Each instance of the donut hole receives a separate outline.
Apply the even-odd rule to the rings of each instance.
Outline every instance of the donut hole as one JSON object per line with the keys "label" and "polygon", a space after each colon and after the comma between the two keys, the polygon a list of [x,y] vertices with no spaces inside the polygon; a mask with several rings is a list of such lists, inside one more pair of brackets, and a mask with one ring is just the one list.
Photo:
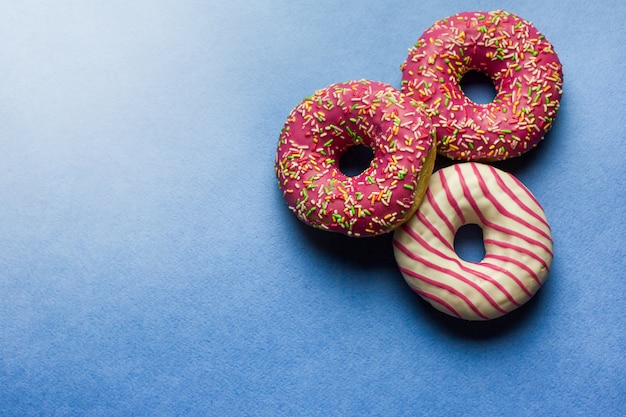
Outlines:
{"label": "donut hole", "polygon": [[489,76],[482,72],[477,70],[470,70],[464,74],[461,79],[459,85],[464,94],[473,102],[479,104],[486,104],[490,103],[495,99],[497,92],[493,81]]}
{"label": "donut hole", "polygon": [[370,166],[372,161],[374,158],[374,150],[368,146],[359,144],[348,147],[345,151],[344,151],[339,160],[339,170],[345,175],[349,177],[353,177],[362,173]]}
{"label": "donut hole", "polygon": [[467,224],[460,227],[457,231],[454,241],[454,247],[455,251],[460,258],[466,261],[476,263],[481,262],[484,258],[486,254],[484,243],[482,228],[476,224]]}

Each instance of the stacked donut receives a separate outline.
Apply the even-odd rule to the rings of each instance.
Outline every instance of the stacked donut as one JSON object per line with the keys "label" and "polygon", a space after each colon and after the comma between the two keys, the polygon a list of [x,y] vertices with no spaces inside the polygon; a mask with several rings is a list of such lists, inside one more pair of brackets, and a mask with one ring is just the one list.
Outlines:
{"label": "stacked donut", "polygon": [[[300,220],[316,228],[355,237],[375,236],[395,230],[393,242],[395,257],[402,275],[413,290],[440,311],[465,320],[486,320],[499,317],[522,305],[534,295],[546,279],[553,256],[550,229],[543,210],[530,191],[513,176],[486,164],[522,155],[538,145],[554,123],[562,93],[562,67],[551,44],[531,23],[505,11],[460,13],[438,21],[423,33],[402,65],[402,85],[400,91],[387,84],[366,80],[338,83],[317,91],[297,105],[290,113],[280,134],[275,164],[279,187],[290,208]],[[460,226],[475,223],[482,228],[486,255],[481,262],[469,262],[459,258],[454,249],[454,238]],[[459,84],[468,71],[480,71],[492,79],[497,92],[495,98],[488,104],[479,104],[466,97]],[[348,176],[339,163],[349,149],[357,146],[369,148],[373,156],[369,165],[360,173]],[[433,173],[436,154],[461,162]]]}

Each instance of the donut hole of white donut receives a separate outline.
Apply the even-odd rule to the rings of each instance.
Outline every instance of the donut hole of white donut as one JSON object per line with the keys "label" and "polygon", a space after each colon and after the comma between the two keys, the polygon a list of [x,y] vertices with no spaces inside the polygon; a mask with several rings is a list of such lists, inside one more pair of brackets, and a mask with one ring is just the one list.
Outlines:
{"label": "donut hole of white donut", "polygon": [[471,69],[462,75],[459,85],[462,92],[473,102],[477,104],[487,104],[493,102],[496,96],[497,91],[493,81],[488,75],[483,72],[478,70]]}
{"label": "donut hole of white donut", "polygon": [[345,175],[349,177],[354,177],[364,172],[371,164],[374,158],[374,150],[369,146],[361,144],[358,144],[353,146],[348,147],[339,158],[339,170]]}
{"label": "donut hole of white donut", "polygon": [[480,263],[484,258],[486,254],[484,243],[483,232],[482,228],[477,224],[473,223],[469,223],[461,226],[457,231],[454,238],[454,249],[459,258],[469,262]]}

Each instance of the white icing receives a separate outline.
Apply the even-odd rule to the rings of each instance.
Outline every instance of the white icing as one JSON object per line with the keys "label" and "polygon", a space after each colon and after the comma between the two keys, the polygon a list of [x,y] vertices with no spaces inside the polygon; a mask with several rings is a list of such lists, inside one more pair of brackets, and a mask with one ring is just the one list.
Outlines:
{"label": "white icing", "polygon": [[[499,317],[521,306],[535,294],[547,277],[552,259],[552,242],[550,228],[542,208],[530,192],[512,175],[487,165],[469,162],[458,164],[442,169],[432,175],[425,198],[415,215],[394,233],[394,254],[403,276],[412,289],[440,311],[467,320],[486,320]],[[482,262],[469,262],[459,258],[454,249],[454,237],[460,226],[473,223],[482,227],[486,254]]]}

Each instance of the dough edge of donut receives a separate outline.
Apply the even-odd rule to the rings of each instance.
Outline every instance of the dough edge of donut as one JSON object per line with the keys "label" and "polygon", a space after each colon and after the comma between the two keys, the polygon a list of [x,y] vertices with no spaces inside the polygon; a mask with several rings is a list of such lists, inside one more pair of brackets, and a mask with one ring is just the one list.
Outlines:
{"label": "dough edge of donut", "polygon": [[406,213],[404,221],[400,222],[388,231],[393,232],[413,217],[417,211],[423,200],[432,175],[434,171],[434,167],[438,152],[438,144],[435,138],[422,164],[415,190],[414,201],[409,212]]}

